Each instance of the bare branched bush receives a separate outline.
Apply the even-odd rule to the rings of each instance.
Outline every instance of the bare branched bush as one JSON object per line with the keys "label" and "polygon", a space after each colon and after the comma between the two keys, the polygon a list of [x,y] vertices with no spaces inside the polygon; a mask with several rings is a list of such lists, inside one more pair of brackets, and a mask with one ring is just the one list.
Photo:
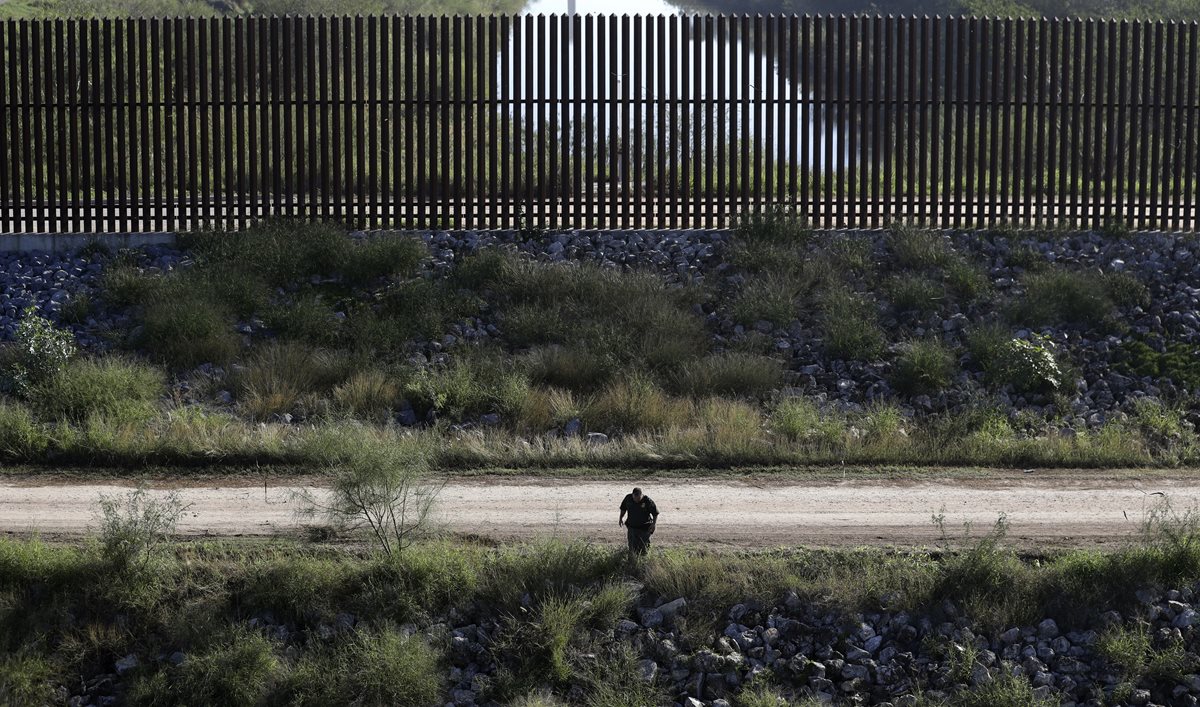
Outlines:
{"label": "bare branched bush", "polygon": [[333,483],[325,496],[307,490],[300,493],[302,516],[323,519],[339,529],[352,531],[366,529],[386,554],[397,555],[430,530],[432,512],[444,483],[431,476],[427,446],[411,436],[346,449],[340,459],[331,463]]}
{"label": "bare branched bush", "polygon": [[122,496],[100,496],[98,515],[102,551],[105,558],[119,572],[145,572],[161,547],[174,533],[180,518],[188,507],[175,491],[161,498],[153,496],[142,486]]}

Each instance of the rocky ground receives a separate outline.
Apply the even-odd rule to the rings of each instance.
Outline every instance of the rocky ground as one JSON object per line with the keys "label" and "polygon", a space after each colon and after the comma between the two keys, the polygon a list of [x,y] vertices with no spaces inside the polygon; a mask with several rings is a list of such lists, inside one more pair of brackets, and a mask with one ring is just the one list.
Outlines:
{"label": "rocky ground", "polygon": [[[424,233],[432,255],[428,268],[434,276],[481,248],[505,244],[543,261],[588,261],[614,267],[653,268],[673,282],[706,284],[718,295],[702,307],[717,350],[734,347],[752,335],[771,341],[776,354],[788,361],[791,392],[813,396],[826,405],[852,411],[879,400],[895,400],[911,415],[961,411],[987,395],[1016,415],[1051,421],[1066,431],[1093,428],[1124,415],[1132,400],[1146,396],[1172,401],[1193,401],[1195,392],[1168,376],[1138,376],[1124,363],[1130,357],[1125,345],[1134,338],[1159,355],[1169,350],[1200,351],[1200,240],[1181,234],[1147,233],[1117,237],[1091,232],[1042,236],[1018,233],[949,233],[942,235],[961,255],[985,267],[994,296],[967,304],[949,301],[929,315],[893,312],[881,294],[874,292],[890,352],[876,361],[845,361],[827,355],[816,314],[801,310],[795,320],[780,327],[764,321],[749,325],[734,322],[721,296],[736,290],[746,277],[726,259],[733,234],[721,231],[512,233]],[[1094,328],[1071,326],[1011,329],[1018,339],[1044,335],[1076,371],[1057,399],[1005,390],[984,391],[982,374],[963,352],[967,331],[994,316],[998,301],[1019,297],[1031,258],[1047,266],[1105,273],[1128,273],[1149,289],[1149,305],[1127,305],[1118,312],[1117,326]],[[75,330],[81,346],[95,351],[112,345],[111,332],[130,327],[129,313],[106,307],[99,291],[101,274],[110,262],[134,262],[150,273],[188,266],[188,254],[157,245],[115,257],[96,250],[75,254],[0,253],[0,339],[11,337],[21,312],[31,305]],[[961,370],[949,388],[930,395],[901,396],[892,388],[890,357],[904,339],[935,336],[960,353]],[[487,321],[486,316],[452,326],[439,341],[415,342],[410,361],[416,364],[444,363],[457,345],[501,335],[502,321]],[[869,240],[871,257],[886,271],[889,257],[887,232],[820,235],[811,247],[815,252],[823,239],[850,237]],[[270,336],[259,321],[238,323],[245,336]],[[878,289],[877,274],[849,284],[858,291]],[[1194,425],[1200,418],[1195,412],[1188,419]]]}

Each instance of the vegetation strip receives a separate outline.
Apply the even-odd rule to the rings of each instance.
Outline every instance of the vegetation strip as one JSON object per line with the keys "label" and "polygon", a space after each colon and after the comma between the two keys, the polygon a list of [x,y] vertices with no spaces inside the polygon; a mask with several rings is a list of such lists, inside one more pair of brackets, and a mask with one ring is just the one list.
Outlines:
{"label": "vegetation strip", "polygon": [[869,550],[737,552],[656,551],[632,564],[623,552],[584,544],[552,541],[501,547],[423,541],[390,551],[284,541],[171,543],[165,538],[181,508],[149,504],[135,495],[109,498],[100,511],[98,541],[76,546],[0,539],[0,694],[18,704],[114,698],[128,704],[323,705],[327,704],[640,706],[677,703],[752,707],[846,699],[912,705],[1023,705],[1092,700],[1104,705],[1196,695],[1198,633],[1194,583],[1200,578],[1200,550],[1194,517],[1160,505],[1145,513],[1142,536],[1114,553],[1074,551],[1024,560],[1006,546],[1004,518],[990,531],[960,533],[936,518],[944,546],[934,553]]}
{"label": "vegetation strip", "polygon": [[[240,233],[193,233],[176,248],[112,253],[94,243],[48,276],[26,275],[23,259],[2,316],[13,340],[0,348],[0,459],[9,464],[139,469],[148,466],[214,470],[275,465],[318,474],[336,466],[349,448],[403,445],[441,473],[572,468],[673,470],[805,466],[907,466],[1040,468],[1189,467],[1199,463],[1193,346],[1200,345],[1200,321],[1188,310],[1196,244],[1173,236],[1054,232],[946,233],[900,226],[878,234],[814,234],[793,213],[771,211],[749,217],[735,233],[615,233],[383,234],[361,239],[320,224],[267,223]],[[45,256],[33,255],[28,265],[46,268]]]}

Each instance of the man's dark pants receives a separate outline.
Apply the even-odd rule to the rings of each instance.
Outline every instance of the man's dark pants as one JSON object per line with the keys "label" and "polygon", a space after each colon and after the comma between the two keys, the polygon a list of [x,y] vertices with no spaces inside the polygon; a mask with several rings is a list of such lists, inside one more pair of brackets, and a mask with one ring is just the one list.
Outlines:
{"label": "man's dark pants", "polygon": [[636,528],[627,526],[628,546],[630,552],[644,555],[647,554],[650,545],[651,533],[650,528]]}

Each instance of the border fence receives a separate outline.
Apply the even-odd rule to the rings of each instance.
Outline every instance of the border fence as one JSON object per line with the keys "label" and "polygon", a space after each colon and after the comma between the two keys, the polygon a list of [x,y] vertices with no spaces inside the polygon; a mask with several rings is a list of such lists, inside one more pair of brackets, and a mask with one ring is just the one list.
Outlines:
{"label": "border fence", "polygon": [[726,226],[744,211],[785,206],[828,228],[879,227],[894,219],[947,227],[1076,225],[1097,228],[1115,220],[1137,229],[1197,230],[1198,24],[1150,21],[831,16],[527,16],[264,17],[201,19],[8,20],[0,24],[0,233],[101,233],[233,228],[270,217],[329,219],[357,228],[706,228]]}

